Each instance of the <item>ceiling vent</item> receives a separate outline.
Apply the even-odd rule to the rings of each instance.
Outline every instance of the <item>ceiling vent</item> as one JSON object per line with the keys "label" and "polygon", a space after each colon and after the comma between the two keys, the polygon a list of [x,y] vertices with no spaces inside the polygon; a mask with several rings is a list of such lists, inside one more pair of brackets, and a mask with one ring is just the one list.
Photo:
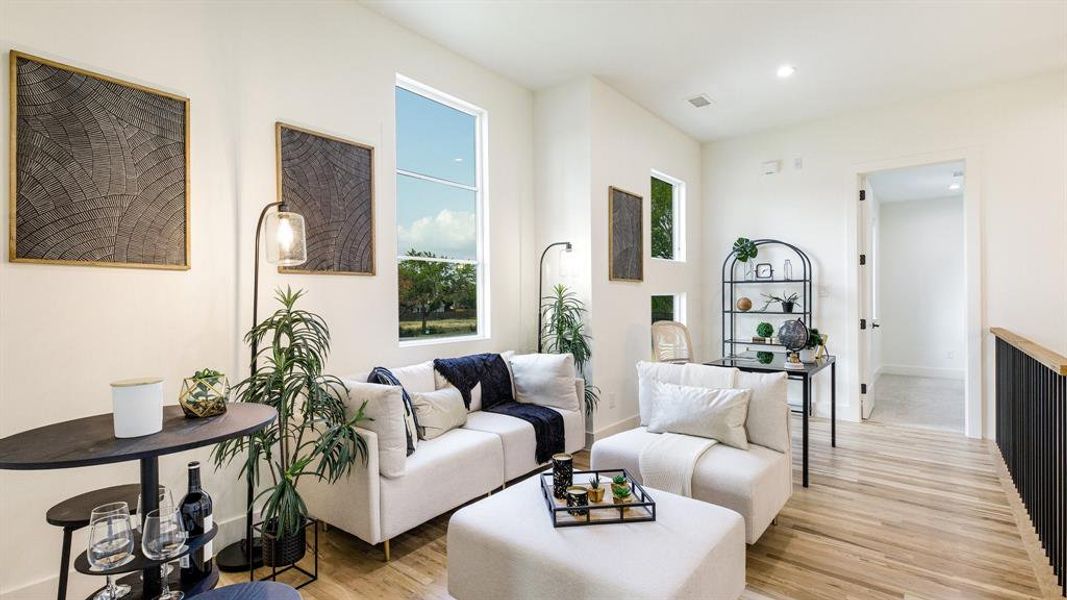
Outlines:
{"label": "ceiling vent", "polygon": [[696,108],[703,108],[712,105],[713,101],[710,97],[705,94],[701,94],[688,99],[689,103]]}

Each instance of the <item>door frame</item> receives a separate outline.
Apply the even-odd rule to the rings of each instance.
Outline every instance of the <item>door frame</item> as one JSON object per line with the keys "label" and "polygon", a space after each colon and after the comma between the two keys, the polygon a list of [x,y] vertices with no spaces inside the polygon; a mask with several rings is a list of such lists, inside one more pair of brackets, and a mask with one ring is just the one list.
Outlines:
{"label": "door frame", "polygon": [[[964,161],[965,182],[963,204],[964,224],[965,350],[964,408],[965,412],[964,433],[969,438],[983,438],[987,411],[982,376],[982,321],[981,186],[982,181],[980,149],[975,146],[854,163],[851,175],[852,199],[849,205],[848,265],[850,270],[847,293],[850,328],[848,338],[857,359],[850,362],[848,379],[855,383],[857,398],[862,375],[858,358],[861,340],[859,327],[860,311],[859,228],[859,204],[858,195],[866,175],[874,172],[947,162]],[[862,421],[861,401],[857,401],[848,407],[852,420]]]}

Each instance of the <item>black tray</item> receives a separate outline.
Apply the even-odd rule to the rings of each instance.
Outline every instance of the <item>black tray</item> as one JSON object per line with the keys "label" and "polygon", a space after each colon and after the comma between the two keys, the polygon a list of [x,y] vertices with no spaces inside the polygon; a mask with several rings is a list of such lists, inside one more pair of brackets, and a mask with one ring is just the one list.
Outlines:
{"label": "black tray", "polygon": [[[587,487],[593,477],[601,478],[601,486],[605,488],[604,501],[597,503],[590,502],[589,506],[580,509],[566,506],[565,500],[556,499],[553,494],[553,476],[551,472],[545,472],[540,475],[541,490],[554,527],[564,527],[656,521],[656,503],[640,484],[635,481],[625,469],[601,469],[599,470],[578,470],[573,472],[573,485]],[[631,488],[631,502],[622,505],[614,504],[611,496],[610,481],[614,476],[621,474],[625,476]]]}

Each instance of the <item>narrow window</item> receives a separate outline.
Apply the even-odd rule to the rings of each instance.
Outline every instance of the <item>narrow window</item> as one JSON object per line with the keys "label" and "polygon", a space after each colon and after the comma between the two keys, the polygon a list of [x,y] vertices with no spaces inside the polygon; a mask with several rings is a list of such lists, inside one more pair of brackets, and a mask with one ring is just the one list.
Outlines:
{"label": "narrow window", "polygon": [[685,261],[684,244],[684,203],[685,183],[658,172],[653,172],[651,179],[651,257],[660,259],[680,261]]}
{"label": "narrow window", "polygon": [[397,159],[396,202],[399,318],[399,337],[402,344],[420,340],[488,335],[484,295],[486,280],[482,220],[484,196],[483,146],[481,133],[485,128],[486,112],[410,80],[399,78],[396,89],[396,129]]}
{"label": "narrow window", "polygon": [[672,321],[685,322],[684,311],[684,296],[680,294],[673,295],[655,295],[651,296],[651,322],[654,323],[658,321]]}

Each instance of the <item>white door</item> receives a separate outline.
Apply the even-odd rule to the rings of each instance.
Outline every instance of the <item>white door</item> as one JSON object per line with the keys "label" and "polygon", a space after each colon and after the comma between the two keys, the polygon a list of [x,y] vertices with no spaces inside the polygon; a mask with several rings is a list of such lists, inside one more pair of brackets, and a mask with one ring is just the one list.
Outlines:
{"label": "white door", "polygon": [[869,418],[874,408],[875,398],[874,394],[875,370],[880,361],[877,313],[877,282],[878,246],[877,241],[878,201],[865,176],[859,195],[859,221],[858,228],[860,257],[858,261],[860,321],[857,325],[860,329],[860,346],[859,351],[861,404],[862,418]]}

